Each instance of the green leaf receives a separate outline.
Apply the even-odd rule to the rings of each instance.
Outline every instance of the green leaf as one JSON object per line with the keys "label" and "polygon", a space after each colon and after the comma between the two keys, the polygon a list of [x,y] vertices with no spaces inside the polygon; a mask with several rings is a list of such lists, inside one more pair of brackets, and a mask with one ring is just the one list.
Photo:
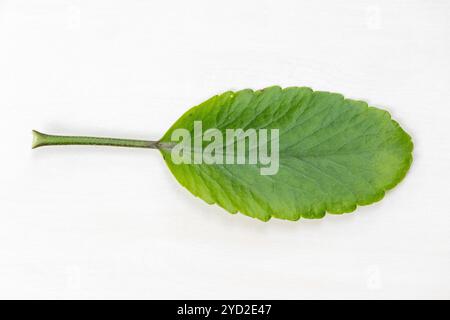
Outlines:
{"label": "green leaf", "polygon": [[[388,112],[368,106],[365,102],[346,99],[340,94],[325,92],[314,92],[308,88],[287,88],[271,87],[259,91],[245,90],[237,92],[227,92],[214,97],[185,113],[166,133],[160,141],[137,140],[101,137],[49,135],[33,131],[33,148],[58,145],[91,145],[159,149],[176,179],[192,193],[211,204],[216,203],[231,213],[240,212],[267,222],[272,217],[293,220],[301,218],[322,218],[326,212],[339,214],[355,210],[358,205],[367,205],[383,198],[385,191],[392,188],[402,180],[411,165],[413,144],[410,137],[390,116]],[[217,147],[214,142],[223,140],[232,129],[242,130],[236,138]],[[193,163],[179,163],[179,160],[193,159]],[[258,132],[257,136],[246,136],[250,132]],[[177,137],[183,137],[183,143],[178,142]],[[260,155],[272,155],[266,159]],[[214,133],[207,138],[210,131]]]}
{"label": "green leaf", "polygon": [[170,147],[159,148],[166,163],[177,180],[193,194],[210,204],[216,203],[231,213],[239,212],[267,222],[271,217],[296,221],[300,218],[322,218],[326,212],[337,214],[354,211],[358,205],[367,205],[383,198],[385,191],[391,189],[401,181],[411,165],[413,144],[410,137],[390,116],[388,112],[369,106],[365,102],[348,99],[337,93],[319,92],[303,87],[284,88],[272,87],[258,91],[245,90],[218,95],[189,110],[168,130],[159,143],[168,147],[172,142],[171,137],[175,129],[186,128],[194,137],[194,121],[202,121],[203,133],[209,128],[217,128],[225,135],[225,129],[279,129],[279,171],[274,175],[260,175],[261,164],[174,164]]}

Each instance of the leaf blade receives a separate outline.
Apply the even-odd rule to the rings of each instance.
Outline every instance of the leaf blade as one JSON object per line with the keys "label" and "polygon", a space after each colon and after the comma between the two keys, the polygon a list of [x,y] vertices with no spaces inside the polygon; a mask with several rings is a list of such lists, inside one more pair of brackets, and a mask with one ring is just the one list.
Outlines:
{"label": "leaf blade", "polygon": [[366,102],[346,99],[340,94],[316,91],[303,87],[288,88],[270,87],[259,91],[245,90],[218,95],[191,109],[176,121],[160,141],[171,142],[171,135],[175,129],[184,128],[193,134],[194,121],[202,120],[204,132],[209,128],[216,128],[225,133],[225,129],[280,129],[280,168],[275,176],[260,176],[258,165],[239,165],[173,164],[169,149],[161,150],[167,165],[178,181],[192,193],[210,204],[216,203],[231,213],[241,212],[246,215],[266,221],[272,217],[291,220],[302,218],[322,218],[326,212],[339,214],[354,211],[358,205],[365,205],[381,200],[386,191],[398,184],[406,174],[411,164],[413,146],[410,136],[383,110],[368,106]]}

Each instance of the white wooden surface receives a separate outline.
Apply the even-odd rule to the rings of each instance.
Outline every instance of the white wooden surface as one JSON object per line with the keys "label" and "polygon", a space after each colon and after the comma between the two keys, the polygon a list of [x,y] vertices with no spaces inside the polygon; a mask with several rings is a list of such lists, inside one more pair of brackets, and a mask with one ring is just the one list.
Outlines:
{"label": "white wooden surface", "polygon": [[[65,0],[13,1],[0,0],[0,245],[0,298],[450,298],[450,209],[449,205],[450,155],[450,1],[286,1],[282,0],[172,1]],[[309,86],[318,90],[336,91],[387,109],[415,139],[415,160],[407,178],[381,202],[344,216],[327,216],[324,220],[291,222],[273,220],[265,224],[241,215],[231,215],[190,195],[171,176],[158,152],[144,150],[106,149],[76,147],[30,150],[32,128],[54,133],[106,135],[135,138],[158,138],[185,110],[217,93],[230,89],[259,88],[277,84],[283,86]]]}

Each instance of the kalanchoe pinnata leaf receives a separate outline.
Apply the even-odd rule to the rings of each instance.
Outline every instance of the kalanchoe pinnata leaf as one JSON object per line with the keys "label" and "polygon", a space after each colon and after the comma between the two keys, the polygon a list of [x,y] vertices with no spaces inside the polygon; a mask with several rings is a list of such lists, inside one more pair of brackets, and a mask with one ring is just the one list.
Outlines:
{"label": "kalanchoe pinnata leaf", "polygon": [[[216,203],[231,213],[237,212],[266,221],[272,217],[290,220],[302,218],[322,218],[326,212],[337,214],[354,211],[358,205],[365,205],[381,200],[386,192],[402,180],[411,165],[413,144],[410,137],[386,111],[368,106],[365,102],[346,99],[341,94],[315,91],[304,87],[289,88],[271,87],[259,91],[245,90],[218,95],[187,111],[166,133],[158,142],[131,140],[126,144],[121,139],[42,136],[37,138],[34,146],[58,144],[96,144],[156,148],[160,150],[167,165],[177,180],[193,194],[210,204]],[[173,158],[174,145],[173,136],[177,129],[185,129],[194,139],[196,134],[195,124],[201,122],[203,133],[210,129],[215,129],[225,137],[229,129],[256,130],[277,130],[279,143],[276,174],[261,174],[264,164],[259,162],[254,164],[218,163],[180,163]],[[192,144],[192,154],[201,153],[209,141],[201,141],[200,150]],[[232,143],[233,148],[244,140],[246,136],[238,136]],[[220,151],[227,154],[226,142]],[[268,139],[269,152],[275,150]]]}

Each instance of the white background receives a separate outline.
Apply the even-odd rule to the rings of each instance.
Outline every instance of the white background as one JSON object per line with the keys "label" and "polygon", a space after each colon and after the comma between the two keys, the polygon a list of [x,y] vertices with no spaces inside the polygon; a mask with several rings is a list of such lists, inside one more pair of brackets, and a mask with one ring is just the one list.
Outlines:
{"label": "white background", "polygon": [[[277,0],[177,1],[10,1],[0,0],[0,298],[450,298],[450,187],[450,1],[281,1]],[[277,84],[283,86],[309,86],[317,90],[335,91],[388,110],[414,138],[414,163],[405,180],[379,203],[358,209],[355,213],[315,220],[261,222],[239,214],[234,216],[215,206],[209,206],[178,185],[155,150],[76,147],[31,149],[31,128],[50,133],[99,135],[157,140],[184,111],[215,94],[231,89],[258,88]]]}

